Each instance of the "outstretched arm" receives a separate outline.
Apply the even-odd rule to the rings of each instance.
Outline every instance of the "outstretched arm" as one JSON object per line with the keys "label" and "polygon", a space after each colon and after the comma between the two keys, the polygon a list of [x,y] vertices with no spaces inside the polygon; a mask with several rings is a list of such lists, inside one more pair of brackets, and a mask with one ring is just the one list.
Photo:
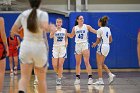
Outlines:
{"label": "outstretched arm", "polygon": [[74,26],[71,33],[67,33],[67,35],[69,38],[73,38],[75,35],[75,28]]}
{"label": "outstretched arm", "polygon": [[87,25],[88,30],[93,33],[96,34],[97,34],[97,31],[89,25]]}
{"label": "outstretched arm", "polygon": [[97,33],[97,37],[96,42],[92,44],[92,47],[95,47],[100,43],[101,39],[101,35],[102,31],[100,30],[98,30]]}

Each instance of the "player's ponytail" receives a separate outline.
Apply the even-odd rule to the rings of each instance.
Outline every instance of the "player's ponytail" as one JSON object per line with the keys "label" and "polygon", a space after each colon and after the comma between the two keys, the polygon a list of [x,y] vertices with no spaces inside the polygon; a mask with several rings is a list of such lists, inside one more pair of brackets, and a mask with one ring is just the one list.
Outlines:
{"label": "player's ponytail", "polygon": [[80,16],[81,15],[77,16],[75,22],[75,26],[78,25],[77,19],[78,20]]}
{"label": "player's ponytail", "polygon": [[38,7],[39,8],[41,1],[42,0],[29,0],[30,4],[30,5],[32,9],[31,13],[30,13],[28,18],[27,21],[27,27],[30,32],[35,33],[38,31],[38,25],[37,12]]}
{"label": "player's ponytail", "polygon": [[103,27],[107,25],[109,19],[108,16],[104,16],[98,20],[101,22],[101,26]]}

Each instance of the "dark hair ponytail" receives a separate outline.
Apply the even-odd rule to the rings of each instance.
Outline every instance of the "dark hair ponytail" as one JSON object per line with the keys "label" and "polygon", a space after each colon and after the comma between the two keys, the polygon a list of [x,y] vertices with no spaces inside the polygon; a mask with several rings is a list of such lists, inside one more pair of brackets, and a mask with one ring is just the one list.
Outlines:
{"label": "dark hair ponytail", "polygon": [[80,16],[79,14],[76,18],[75,22],[75,26],[78,25],[77,19],[78,20]]}
{"label": "dark hair ponytail", "polygon": [[38,31],[38,24],[37,20],[38,22],[37,15],[37,10],[40,5],[41,1],[42,0],[29,0],[31,8],[32,8],[32,10],[27,20],[27,27],[30,32],[35,33]]}
{"label": "dark hair ponytail", "polygon": [[101,22],[101,26],[103,26],[103,27],[107,25],[109,19],[108,16],[104,16],[98,20]]}

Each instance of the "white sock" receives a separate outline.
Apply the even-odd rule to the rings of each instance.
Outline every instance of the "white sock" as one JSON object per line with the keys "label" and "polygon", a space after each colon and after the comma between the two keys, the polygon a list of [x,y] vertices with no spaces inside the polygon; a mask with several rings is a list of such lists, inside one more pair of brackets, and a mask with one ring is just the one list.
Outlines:
{"label": "white sock", "polygon": [[111,73],[110,73],[108,74],[110,78],[113,74]]}
{"label": "white sock", "polygon": [[57,78],[60,80],[61,80],[61,78]]}
{"label": "white sock", "polygon": [[103,79],[101,78],[99,78],[99,81],[103,81]]}

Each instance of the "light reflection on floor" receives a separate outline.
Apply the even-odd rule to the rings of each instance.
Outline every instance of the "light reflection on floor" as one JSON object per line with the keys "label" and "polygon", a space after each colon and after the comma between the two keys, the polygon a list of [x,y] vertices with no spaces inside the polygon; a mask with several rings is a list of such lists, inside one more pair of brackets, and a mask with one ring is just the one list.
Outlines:
{"label": "light reflection on floor", "polygon": [[[104,73],[104,81],[105,85],[87,85],[87,74],[81,74],[81,84],[79,85],[74,85],[74,78],[75,78],[73,73],[65,73],[64,76],[66,78],[64,78],[61,86],[56,86],[56,82],[55,81],[56,77],[54,73],[50,74],[47,75],[47,81],[48,89],[48,93],[140,93],[140,72],[126,72],[122,73],[122,72],[120,73],[115,73],[117,76],[114,82],[110,85],[109,86],[107,77],[108,78],[107,74]],[[18,81],[20,77],[20,75],[12,77],[12,78],[8,75],[10,74],[6,74],[5,78],[4,85],[3,93],[17,93],[18,89]],[[38,93],[38,86],[33,84],[34,76],[32,76],[30,84],[29,83],[27,93]],[[97,72],[93,77],[95,82],[95,78],[97,78]]]}

